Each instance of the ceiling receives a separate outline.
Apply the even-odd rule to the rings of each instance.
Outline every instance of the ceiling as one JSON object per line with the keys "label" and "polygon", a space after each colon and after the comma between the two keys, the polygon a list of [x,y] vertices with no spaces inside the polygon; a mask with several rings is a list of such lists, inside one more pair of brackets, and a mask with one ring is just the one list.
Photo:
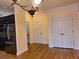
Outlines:
{"label": "ceiling", "polygon": [[[44,0],[44,2],[42,4],[41,9],[47,9],[57,7],[71,4],[78,3],[79,1],[79,0]],[[0,17],[5,16],[11,14],[13,14],[13,7],[11,7],[12,0],[0,0]],[[20,4],[25,5],[30,5],[29,8],[31,5],[31,0],[19,0],[21,1]]]}
{"label": "ceiling", "polygon": [[13,13],[13,9],[10,4],[11,4],[12,1],[10,0],[0,0],[0,17],[8,15]]}

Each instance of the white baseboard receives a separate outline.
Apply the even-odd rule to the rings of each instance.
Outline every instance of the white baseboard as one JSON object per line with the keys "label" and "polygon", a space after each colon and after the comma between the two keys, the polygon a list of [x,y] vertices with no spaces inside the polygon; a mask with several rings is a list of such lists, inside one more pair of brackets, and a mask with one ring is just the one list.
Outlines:
{"label": "white baseboard", "polygon": [[54,48],[52,47],[54,46],[49,44],[49,48]]}
{"label": "white baseboard", "polygon": [[17,52],[17,56],[21,55],[22,54],[27,51],[29,50],[27,49],[23,50]]}
{"label": "white baseboard", "polygon": [[44,44],[50,44],[47,42],[31,42],[33,43]]}
{"label": "white baseboard", "polygon": [[79,48],[76,47],[73,49],[78,50],[79,50]]}

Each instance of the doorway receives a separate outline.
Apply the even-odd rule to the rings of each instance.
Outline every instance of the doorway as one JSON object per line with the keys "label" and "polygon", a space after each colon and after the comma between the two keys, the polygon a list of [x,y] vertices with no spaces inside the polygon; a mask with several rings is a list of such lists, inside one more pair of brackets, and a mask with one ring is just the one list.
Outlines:
{"label": "doorway", "polygon": [[27,41],[28,45],[30,42],[30,28],[29,30],[30,26],[29,28],[29,22],[27,20],[26,27],[27,37]]}

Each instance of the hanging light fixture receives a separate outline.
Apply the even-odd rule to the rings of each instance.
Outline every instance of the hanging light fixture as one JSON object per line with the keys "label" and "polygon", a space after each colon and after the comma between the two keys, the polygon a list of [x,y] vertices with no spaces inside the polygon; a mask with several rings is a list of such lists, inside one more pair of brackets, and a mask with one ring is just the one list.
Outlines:
{"label": "hanging light fixture", "polygon": [[12,5],[16,4],[16,5],[20,6],[23,10],[28,11],[29,14],[33,17],[34,14],[38,11],[39,11],[39,8],[41,4],[43,1],[44,0],[31,0],[32,4],[32,6],[30,10],[25,9],[25,7],[26,7],[28,6],[23,6],[19,4],[17,0],[11,0],[13,1]]}

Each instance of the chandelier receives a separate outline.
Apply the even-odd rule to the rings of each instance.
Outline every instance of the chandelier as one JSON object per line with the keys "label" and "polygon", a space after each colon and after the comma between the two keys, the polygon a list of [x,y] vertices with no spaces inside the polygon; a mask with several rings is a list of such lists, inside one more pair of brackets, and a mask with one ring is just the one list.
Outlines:
{"label": "chandelier", "polygon": [[[39,8],[40,4],[45,0],[31,0],[32,1],[32,5],[31,9],[28,10],[24,8],[28,6],[23,6],[17,2],[19,1],[17,0],[11,0],[13,1],[12,5],[16,4],[17,5],[21,7],[22,9],[26,11],[33,17],[34,14],[39,11]],[[28,1],[29,1],[29,0],[28,0]]]}

